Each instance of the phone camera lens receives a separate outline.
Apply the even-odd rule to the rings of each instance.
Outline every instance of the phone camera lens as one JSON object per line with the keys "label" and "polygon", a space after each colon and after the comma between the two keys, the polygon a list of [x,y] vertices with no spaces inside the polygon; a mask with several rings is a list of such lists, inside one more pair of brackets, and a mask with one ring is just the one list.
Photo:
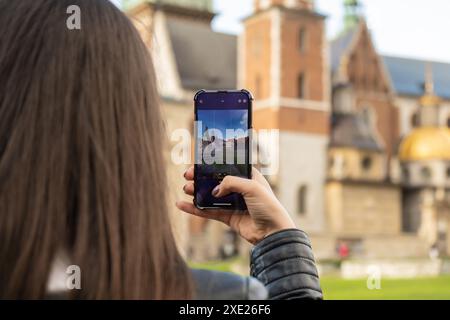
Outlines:
{"label": "phone camera lens", "polygon": [[226,101],[222,100],[221,99],[221,103],[224,103]]}
{"label": "phone camera lens", "polygon": [[242,100],[240,99],[239,98],[238,103],[242,103]]}
{"label": "phone camera lens", "polygon": [[199,100],[200,104],[204,103],[203,102],[203,100]]}
{"label": "phone camera lens", "polygon": [[248,101],[245,99],[242,101],[245,103]]}

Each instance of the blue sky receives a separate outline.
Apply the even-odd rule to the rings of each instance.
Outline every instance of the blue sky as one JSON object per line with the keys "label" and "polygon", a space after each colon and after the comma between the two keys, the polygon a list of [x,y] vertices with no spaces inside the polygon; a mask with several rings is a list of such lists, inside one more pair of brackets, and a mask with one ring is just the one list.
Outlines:
{"label": "blue sky", "polygon": [[219,130],[222,134],[224,138],[230,138],[226,136],[226,129],[232,129],[236,130],[241,129],[242,133],[246,134],[248,125],[248,117],[247,119],[248,114],[247,110],[232,110],[232,112],[229,110],[198,110],[198,118],[202,123],[203,130],[197,132],[202,136],[206,128]]}

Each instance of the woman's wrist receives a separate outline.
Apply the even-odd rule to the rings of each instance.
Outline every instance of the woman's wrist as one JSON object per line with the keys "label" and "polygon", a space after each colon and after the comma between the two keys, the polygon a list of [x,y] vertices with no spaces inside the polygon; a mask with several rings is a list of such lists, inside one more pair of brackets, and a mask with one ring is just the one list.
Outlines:
{"label": "woman's wrist", "polygon": [[254,242],[252,243],[255,245],[261,241],[272,235],[283,231],[297,229],[297,228],[293,222],[291,223],[287,223],[281,224],[277,226],[272,227],[269,229],[268,229],[261,233],[259,237],[254,237],[256,238]]}
{"label": "woman's wrist", "polygon": [[264,235],[263,239],[275,233],[280,232],[284,230],[295,229],[297,228],[295,224],[287,212],[284,209],[284,212],[280,214],[278,221],[275,221],[272,226],[270,230],[267,230],[266,234]]}
{"label": "woman's wrist", "polygon": [[298,229],[294,226],[287,226],[285,227],[273,229],[266,233],[264,236],[261,240],[262,240],[274,234],[288,230]]}

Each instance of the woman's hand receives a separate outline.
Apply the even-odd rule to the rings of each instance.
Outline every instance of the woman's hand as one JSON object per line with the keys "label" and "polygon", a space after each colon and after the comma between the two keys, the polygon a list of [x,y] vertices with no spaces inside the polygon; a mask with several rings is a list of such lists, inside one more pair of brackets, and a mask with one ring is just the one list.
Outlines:
{"label": "woman's hand", "polygon": [[[181,210],[190,214],[204,218],[221,221],[229,226],[241,236],[252,244],[256,244],[265,237],[275,232],[296,227],[290,216],[275,196],[270,186],[266,180],[258,170],[254,168],[252,170],[253,176],[253,180],[230,176],[226,176],[220,185],[213,190],[213,195],[219,198],[227,195],[233,192],[241,194],[244,198],[248,209],[246,212],[235,212],[228,210],[201,210],[195,207],[192,202],[182,201],[176,203],[177,207]],[[186,172],[184,176],[188,182],[183,189],[186,194],[193,196],[194,192],[194,167],[190,167]]]}

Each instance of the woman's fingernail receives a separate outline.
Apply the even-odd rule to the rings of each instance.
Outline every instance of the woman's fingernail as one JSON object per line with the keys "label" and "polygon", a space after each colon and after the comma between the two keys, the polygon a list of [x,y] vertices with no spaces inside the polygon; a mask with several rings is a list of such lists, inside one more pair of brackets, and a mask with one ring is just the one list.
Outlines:
{"label": "woman's fingernail", "polygon": [[215,196],[219,193],[220,187],[221,186],[217,186],[213,189],[212,194],[214,196]]}
{"label": "woman's fingernail", "polygon": [[183,175],[184,178],[186,178],[187,170],[186,170]]}
{"label": "woman's fingernail", "polygon": [[183,191],[186,192],[186,187],[188,186],[184,185],[183,187]]}

